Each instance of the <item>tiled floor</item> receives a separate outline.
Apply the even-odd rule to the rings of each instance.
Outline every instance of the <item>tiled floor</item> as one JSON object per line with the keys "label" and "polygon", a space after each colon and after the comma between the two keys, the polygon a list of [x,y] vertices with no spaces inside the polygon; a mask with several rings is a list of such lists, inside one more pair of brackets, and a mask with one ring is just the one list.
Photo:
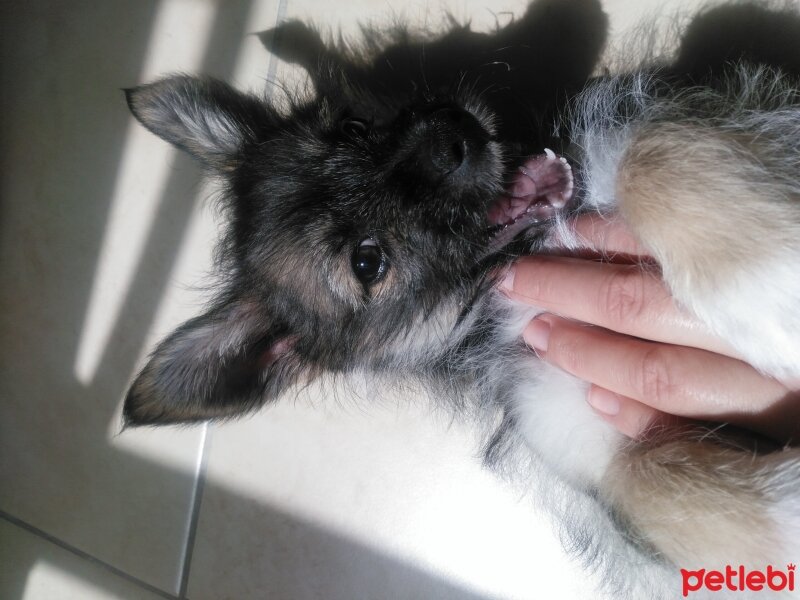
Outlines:
{"label": "tiled floor", "polygon": [[[594,598],[591,580],[563,554],[547,520],[476,464],[469,432],[431,415],[422,407],[386,405],[369,410],[299,401],[264,412],[247,421],[218,427],[120,431],[119,406],[127,381],[155,340],[198,309],[216,225],[198,169],[130,119],[120,89],[171,71],[202,71],[257,90],[268,75],[289,78],[287,66],[271,60],[252,33],[290,17],[310,18],[326,27],[354,31],[358,21],[400,14],[417,23],[440,23],[444,9],[482,29],[524,7],[524,0],[409,1],[401,5],[364,0],[343,3],[317,0],[71,0],[32,0],[4,5],[0,26],[2,50],[1,92],[0,346],[0,599],[187,598],[195,599],[516,598]],[[617,31],[659,2],[607,1]]]}

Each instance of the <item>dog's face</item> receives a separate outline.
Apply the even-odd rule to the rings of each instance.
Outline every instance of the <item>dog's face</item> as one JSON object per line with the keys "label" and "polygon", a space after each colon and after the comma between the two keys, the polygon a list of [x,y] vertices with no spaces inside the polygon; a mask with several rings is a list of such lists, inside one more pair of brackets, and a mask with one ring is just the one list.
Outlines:
{"label": "dog's face", "polygon": [[[194,156],[223,181],[229,230],[222,244],[224,276],[217,299],[207,313],[184,324],[159,345],[129,391],[123,414],[129,424],[170,423],[241,414],[277,396],[288,384],[325,372],[355,369],[419,369],[453,343],[481,292],[489,288],[486,274],[519,226],[499,231],[516,220],[536,201],[525,181],[523,198],[502,198],[504,179],[525,156],[514,156],[508,140],[524,138],[541,152],[546,122],[560,99],[588,75],[602,40],[605,20],[595,4],[540,0],[520,20],[488,37],[458,28],[434,44],[410,44],[402,40],[369,63],[359,63],[325,46],[314,32],[297,23],[282,25],[312,51],[305,57],[283,55],[307,68],[316,93],[280,112],[270,102],[240,93],[220,81],[177,76],[127,91],[132,113],[151,131]],[[584,40],[580,57],[571,56],[559,70],[552,67],[565,50],[553,42],[550,54],[530,45],[530,39],[547,40],[568,30]]]}
{"label": "dog's face", "polygon": [[474,98],[454,96],[383,101],[364,87],[319,95],[282,115],[267,102],[239,93],[221,82],[179,76],[127,91],[133,113],[150,130],[193,155],[224,180],[230,230],[224,245],[226,278],[219,300],[206,314],[183,325],[159,346],[129,392],[124,414],[131,423],[187,421],[239,413],[257,405],[299,377],[357,367],[402,366],[441,347],[483,283],[485,258],[495,233],[487,219],[491,205],[502,191],[503,163],[491,116]]}

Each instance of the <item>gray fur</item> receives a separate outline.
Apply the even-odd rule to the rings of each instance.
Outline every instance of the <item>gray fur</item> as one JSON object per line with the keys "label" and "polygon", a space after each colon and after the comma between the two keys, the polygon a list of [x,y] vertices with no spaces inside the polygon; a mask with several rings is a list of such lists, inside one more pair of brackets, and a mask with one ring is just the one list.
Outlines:
{"label": "gray fur", "polygon": [[[775,281],[775,274],[800,258],[796,232],[800,226],[800,136],[796,135],[800,102],[797,76],[760,66],[718,67],[693,84],[667,66],[589,82],[575,103],[562,105],[576,73],[524,120],[556,118],[553,107],[561,102],[563,140],[542,135],[525,146],[494,116],[508,107],[468,78],[474,63],[440,73],[420,86],[381,80],[383,62],[397,48],[373,48],[380,35],[369,38],[373,55],[357,63],[318,40],[311,31],[296,23],[286,26],[308,38],[318,56],[299,60],[311,70],[317,94],[294,100],[288,116],[264,100],[241,94],[219,82],[177,76],[128,92],[133,113],[151,130],[200,159],[224,182],[231,225],[223,249],[221,290],[209,311],[184,325],[161,343],[130,389],[124,412],[129,425],[158,424],[237,416],[275,400],[289,387],[328,372],[344,376],[370,371],[390,379],[414,378],[426,386],[439,405],[485,430],[485,464],[525,487],[556,516],[565,543],[594,571],[609,593],[618,598],[669,598],[678,596],[682,546],[692,560],[715,560],[727,537],[692,536],[691,519],[702,525],[712,502],[721,513],[720,528],[738,522],[754,538],[773,525],[797,533],[800,520],[795,490],[800,488],[799,450],[760,455],[733,445],[727,437],[672,431],[640,444],[628,444],[585,406],[583,384],[539,362],[522,344],[518,334],[536,310],[513,306],[492,287],[498,269],[521,254],[570,243],[566,218],[575,212],[597,211],[610,218],[623,218],[662,261],[666,279],[678,298],[768,373],[800,375],[800,285]],[[709,255],[704,244],[713,217],[739,229],[738,212],[695,198],[701,217],[691,220],[695,254],[676,256],[671,250],[686,227],[651,220],[652,213],[635,210],[644,197],[625,177],[642,169],[642,130],[669,139],[669,126],[715,137],[725,148],[746,137],[747,160],[759,162],[761,187],[741,186],[743,203],[770,207],[745,228],[770,232],[783,252],[764,256],[774,270],[728,272],[726,281],[782,292],[761,320],[778,332],[788,322],[794,338],[787,353],[772,353],[775,339],[738,335],[756,309],[751,300],[720,305],[708,291],[716,270],[691,270]],[[569,212],[536,224],[501,249],[493,246],[485,215],[520,158],[541,151],[544,138],[568,155],[577,174],[576,200]],[[365,237],[381,249],[384,269],[376,279],[358,278],[352,258]],[[688,162],[682,178],[713,196],[715,179],[738,166]],[[775,536],[769,554],[750,554],[754,560],[797,560],[798,536]],[[679,499],[682,479],[688,477],[696,496]],[[598,8],[594,3],[565,2],[558,6]],[[639,502],[628,503],[627,491],[638,493]],[[553,5],[543,0],[529,11]],[[445,57],[460,57],[447,45]],[[670,512],[681,499],[681,514]]]}

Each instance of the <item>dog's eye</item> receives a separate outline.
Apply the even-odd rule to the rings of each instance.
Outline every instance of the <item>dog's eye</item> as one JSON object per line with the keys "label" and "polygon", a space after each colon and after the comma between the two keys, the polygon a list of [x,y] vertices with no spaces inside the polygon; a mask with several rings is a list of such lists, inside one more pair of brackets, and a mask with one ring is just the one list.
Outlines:
{"label": "dog's eye", "polygon": [[347,118],[342,121],[340,126],[343,134],[352,137],[358,137],[363,138],[367,136],[371,128],[370,122],[364,119],[356,118]]}
{"label": "dog's eye", "polygon": [[374,283],[381,279],[385,273],[387,268],[387,261],[385,256],[377,242],[371,238],[364,238],[357,246],[352,257],[352,267],[356,276],[362,284],[367,285]]}

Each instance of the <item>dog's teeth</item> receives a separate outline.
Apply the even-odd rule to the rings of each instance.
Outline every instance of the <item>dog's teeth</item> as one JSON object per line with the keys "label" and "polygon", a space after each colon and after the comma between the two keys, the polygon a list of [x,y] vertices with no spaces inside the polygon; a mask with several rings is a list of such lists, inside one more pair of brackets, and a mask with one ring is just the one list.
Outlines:
{"label": "dog's teeth", "polygon": [[550,149],[545,147],[544,152],[548,159],[555,159],[556,157],[555,153]]}
{"label": "dog's teeth", "polygon": [[562,156],[559,159],[561,163],[568,166],[566,158]]}

